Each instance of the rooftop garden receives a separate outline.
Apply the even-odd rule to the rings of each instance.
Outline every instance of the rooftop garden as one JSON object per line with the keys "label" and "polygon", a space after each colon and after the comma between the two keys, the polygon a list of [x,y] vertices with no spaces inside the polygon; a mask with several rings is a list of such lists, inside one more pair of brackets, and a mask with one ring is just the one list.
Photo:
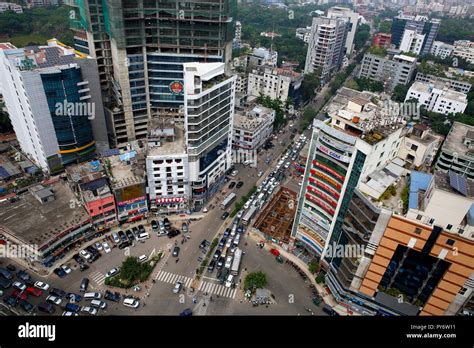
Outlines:
{"label": "rooftop garden", "polygon": [[382,57],[385,57],[387,54],[387,52],[385,48],[377,46],[373,45],[375,46],[371,46],[367,51],[367,53],[368,53]]}

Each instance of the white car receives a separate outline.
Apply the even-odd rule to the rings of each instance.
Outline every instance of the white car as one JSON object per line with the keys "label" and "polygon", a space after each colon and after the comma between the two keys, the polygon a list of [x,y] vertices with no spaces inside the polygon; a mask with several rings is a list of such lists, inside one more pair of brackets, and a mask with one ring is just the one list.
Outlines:
{"label": "white car", "polygon": [[239,173],[238,170],[234,170],[231,172],[231,176],[235,176]]}
{"label": "white car", "polygon": [[47,295],[46,302],[48,302],[52,303],[56,305],[60,305],[62,303],[62,299],[58,297],[53,295],[49,295],[48,297]]}
{"label": "white car", "polygon": [[144,254],[142,255],[138,257],[137,256],[137,260],[141,263],[142,263],[148,260],[148,257]]}
{"label": "white car", "polygon": [[101,251],[103,250],[102,246],[100,242],[96,242],[94,245],[97,250]]}
{"label": "white car", "polygon": [[290,165],[290,162],[286,162],[285,167],[285,169],[288,169]]}
{"label": "white car", "polygon": [[230,268],[231,266],[233,257],[232,256],[228,256],[226,259],[224,267],[226,268]]}
{"label": "white car", "polygon": [[102,245],[105,252],[106,253],[110,253],[111,251],[111,249],[108,243],[107,242],[103,242]]}
{"label": "white car", "polygon": [[259,171],[257,175],[259,177],[261,177],[263,175],[263,171]]}
{"label": "white car", "polygon": [[112,277],[116,275],[120,272],[120,268],[117,267],[112,269],[106,273],[106,278],[108,277]]}
{"label": "white car", "polygon": [[229,288],[232,286],[233,282],[233,279],[234,277],[231,273],[228,277],[226,283],[225,281],[225,286]]}
{"label": "white car", "polygon": [[202,213],[207,213],[208,211],[209,210],[205,207],[205,209],[204,207],[202,211],[204,212]]}
{"label": "white car", "polygon": [[250,207],[251,203],[251,202],[249,199],[244,205],[245,206],[242,208],[247,209]]}
{"label": "white car", "polygon": [[79,253],[81,256],[87,260],[89,260],[91,258],[91,254],[85,250],[81,250]]}
{"label": "white car", "polygon": [[47,291],[49,289],[50,285],[44,282],[38,281],[34,283],[34,287],[35,287],[41,290]]}
{"label": "white car", "polygon": [[227,241],[225,246],[228,248],[230,248],[230,247],[232,243],[232,238],[229,238]]}
{"label": "white car", "polygon": [[119,237],[117,233],[113,233],[112,235],[114,242],[114,243],[119,244],[121,242]]}
{"label": "white car", "polygon": [[13,283],[12,286],[16,288],[22,292],[26,290],[27,286],[23,283],[17,281]]}
{"label": "white car", "polygon": [[70,274],[72,271],[72,270],[69,266],[65,265],[62,265],[61,268],[66,274]]}
{"label": "white car", "polygon": [[88,307],[83,307],[81,310],[81,312],[87,313],[91,315],[96,315],[98,311],[96,308],[90,307],[86,306]]}
{"label": "white car", "polygon": [[243,212],[243,210],[239,210],[239,211],[236,216],[236,217],[240,219],[241,218],[242,218],[244,210]]}
{"label": "white car", "polygon": [[177,281],[173,289],[173,293],[177,294],[178,293],[179,293],[183,285],[183,283],[181,281]]}
{"label": "white car", "polygon": [[78,316],[78,314],[73,312],[67,311],[66,311],[62,313],[62,316]]}

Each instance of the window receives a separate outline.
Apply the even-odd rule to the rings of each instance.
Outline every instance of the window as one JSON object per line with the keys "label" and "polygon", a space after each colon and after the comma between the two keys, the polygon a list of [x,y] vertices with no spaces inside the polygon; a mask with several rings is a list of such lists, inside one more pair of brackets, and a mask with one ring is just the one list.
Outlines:
{"label": "window", "polygon": [[453,226],[452,224],[448,224],[446,228],[447,230],[451,230]]}
{"label": "window", "polygon": [[382,158],[384,154],[384,152],[382,152],[379,157],[380,158]]}
{"label": "window", "polygon": [[423,219],[422,218],[422,215],[417,215],[416,219],[419,220]]}
{"label": "window", "polygon": [[421,228],[417,228],[419,227],[415,228],[415,233],[418,235],[420,235],[422,231]]}
{"label": "window", "polygon": [[459,294],[462,295],[464,295],[466,293],[467,289],[468,288],[462,287],[461,288],[459,291]]}
{"label": "window", "polygon": [[451,246],[454,245],[455,241],[451,239],[447,239],[446,244]]}

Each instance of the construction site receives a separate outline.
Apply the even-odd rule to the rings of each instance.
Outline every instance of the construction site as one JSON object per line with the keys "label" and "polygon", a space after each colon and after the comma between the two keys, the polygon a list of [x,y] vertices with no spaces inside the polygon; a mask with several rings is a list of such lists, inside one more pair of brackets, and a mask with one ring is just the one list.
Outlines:
{"label": "construction site", "polygon": [[264,234],[267,238],[271,238],[279,242],[287,244],[289,243],[291,234],[292,226],[296,211],[297,205],[297,193],[282,186],[258,217],[254,225],[255,229]]}

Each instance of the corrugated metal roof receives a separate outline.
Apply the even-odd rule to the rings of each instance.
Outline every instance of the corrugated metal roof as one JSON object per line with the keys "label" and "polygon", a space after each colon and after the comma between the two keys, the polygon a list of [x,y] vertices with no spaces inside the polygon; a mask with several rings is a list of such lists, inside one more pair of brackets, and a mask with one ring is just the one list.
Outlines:
{"label": "corrugated metal roof", "polygon": [[420,190],[427,190],[431,181],[433,177],[431,174],[416,171],[412,171],[410,181],[409,204],[409,209],[418,209],[418,194]]}

